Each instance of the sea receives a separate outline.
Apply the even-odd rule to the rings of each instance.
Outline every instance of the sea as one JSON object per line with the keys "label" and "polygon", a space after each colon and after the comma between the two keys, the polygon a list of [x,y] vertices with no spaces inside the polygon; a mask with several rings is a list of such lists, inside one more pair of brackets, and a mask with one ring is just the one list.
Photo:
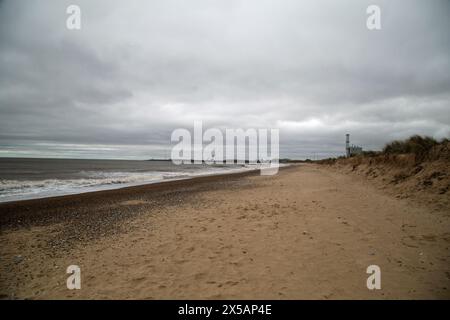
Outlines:
{"label": "sea", "polygon": [[43,159],[21,158],[0,158],[0,202],[4,202],[48,197],[119,188],[173,180],[188,179],[193,177],[245,171],[255,169],[250,165],[227,164],[217,164],[213,165],[201,164],[189,164],[175,165],[169,160],[96,160],[74,159]]}

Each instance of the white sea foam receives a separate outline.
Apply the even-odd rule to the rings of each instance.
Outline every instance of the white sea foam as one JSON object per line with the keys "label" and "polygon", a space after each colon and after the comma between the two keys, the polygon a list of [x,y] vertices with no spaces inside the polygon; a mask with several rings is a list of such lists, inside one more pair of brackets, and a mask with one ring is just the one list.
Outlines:
{"label": "white sea foam", "polygon": [[235,172],[256,169],[250,165],[237,168],[221,167],[206,167],[200,170],[182,171],[167,172],[163,171],[139,172],[115,172],[93,171],[79,171],[80,178],[72,179],[54,179],[32,180],[14,180],[0,179],[0,202],[40,198],[53,196],[73,194],[95,191],[119,188],[129,186],[160,182],[170,180],[185,179],[191,177]]}

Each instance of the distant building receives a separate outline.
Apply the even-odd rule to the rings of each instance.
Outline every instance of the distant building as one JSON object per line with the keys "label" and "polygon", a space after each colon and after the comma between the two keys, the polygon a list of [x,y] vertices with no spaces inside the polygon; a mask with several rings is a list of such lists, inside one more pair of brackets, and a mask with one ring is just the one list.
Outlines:
{"label": "distant building", "polygon": [[355,155],[362,154],[363,150],[363,148],[359,146],[351,145],[350,144],[350,135],[348,134],[346,134],[346,157],[350,157]]}

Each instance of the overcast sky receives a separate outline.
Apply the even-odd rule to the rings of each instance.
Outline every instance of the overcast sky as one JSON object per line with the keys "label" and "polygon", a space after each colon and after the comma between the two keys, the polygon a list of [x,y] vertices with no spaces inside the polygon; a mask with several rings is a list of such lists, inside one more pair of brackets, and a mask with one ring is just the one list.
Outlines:
{"label": "overcast sky", "polygon": [[[131,158],[142,159],[167,156],[170,148],[170,134],[176,128],[192,128],[194,120],[202,120],[205,127],[232,128],[280,128],[281,156],[294,158],[319,157],[344,154],[345,133],[350,133],[352,142],[368,149],[379,149],[388,141],[418,133],[441,138],[450,136],[450,0],[363,1],[231,0],[190,0],[52,1],[13,0],[0,2],[0,156],[111,158]],[[366,28],[367,6],[376,3],[381,9],[381,30],[371,31]],[[66,9],[72,3],[81,7],[81,30],[68,30]]]}

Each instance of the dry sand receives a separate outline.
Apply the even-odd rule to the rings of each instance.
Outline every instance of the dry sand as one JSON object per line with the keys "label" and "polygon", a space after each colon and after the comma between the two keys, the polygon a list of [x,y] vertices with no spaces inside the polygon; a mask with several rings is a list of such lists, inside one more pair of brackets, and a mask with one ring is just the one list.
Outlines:
{"label": "dry sand", "polygon": [[[119,299],[348,299],[450,298],[450,209],[415,203],[413,199],[399,199],[362,178],[343,174],[320,165],[301,165],[281,170],[277,176],[239,175],[179,182],[162,186],[148,186],[43,200],[0,205],[1,240],[0,257],[0,293],[2,298],[59,299],[102,298]],[[72,264],[81,266],[82,289],[69,291],[66,287],[66,267]],[[381,267],[382,289],[370,291],[366,286],[366,268],[373,264]]]}

